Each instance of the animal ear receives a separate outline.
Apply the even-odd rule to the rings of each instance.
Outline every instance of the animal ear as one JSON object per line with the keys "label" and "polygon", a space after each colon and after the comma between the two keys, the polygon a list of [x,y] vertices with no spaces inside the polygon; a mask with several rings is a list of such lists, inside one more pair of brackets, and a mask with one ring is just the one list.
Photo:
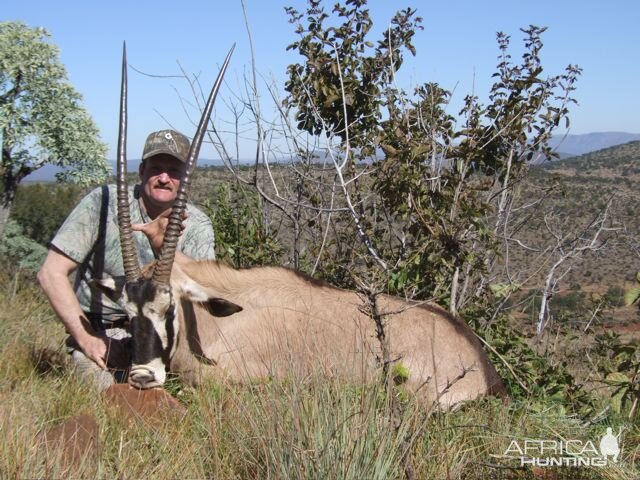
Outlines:
{"label": "animal ear", "polygon": [[93,278],[89,280],[90,287],[98,290],[108,297],[112,302],[117,302],[121,298],[125,283],[125,277],[108,277],[106,278]]}
{"label": "animal ear", "polygon": [[226,317],[243,310],[241,306],[226,300],[219,298],[210,298],[204,302],[197,302],[202,306],[212,315],[218,317]]}
{"label": "animal ear", "polygon": [[221,317],[229,316],[235,313],[242,311],[242,307],[234,303],[219,297],[213,297],[198,283],[190,279],[179,283],[179,292],[182,297],[200,305],[208,311],[212,316]]}

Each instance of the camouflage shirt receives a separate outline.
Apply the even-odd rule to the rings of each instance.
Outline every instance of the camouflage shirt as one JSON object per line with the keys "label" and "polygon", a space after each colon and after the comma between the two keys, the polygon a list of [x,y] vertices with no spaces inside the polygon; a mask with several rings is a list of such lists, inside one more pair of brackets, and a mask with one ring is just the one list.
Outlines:
{"label": "camouflage shirt", "polygon": [[[74,283],[74,288],[81,306],[95,327],[103,328],[113,322],[125,318],[124,312],[120,306],[105,296],[98,290],[91,287],[89,281],[94,278],[124,277],[124,273],[117,219],[117,192],[114,184],[97,188],[84,197],[71,213],[52,240],[51,245],[79,264]],[[209,218],[201,211],[189,203],[187,207],[188,216],[184,223],[185,227],[178,244],[178,250],[194,259],[215,259],[214,232]],[[139,200],[140,186],[129,187],[129,202],[131,206],[131,224],[146,223],[151,220],[141,207]],[[149,240],[143,232],[133,232],[140,265],[143,266],[155,259]]]}

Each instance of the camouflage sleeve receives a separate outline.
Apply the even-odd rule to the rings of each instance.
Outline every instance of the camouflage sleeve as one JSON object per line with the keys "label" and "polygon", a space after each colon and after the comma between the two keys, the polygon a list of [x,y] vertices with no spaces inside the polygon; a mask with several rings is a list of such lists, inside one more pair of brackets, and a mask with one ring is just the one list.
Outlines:
{"label": "camouflage sleeve", "polygon": [[215,260],[215,240],[213,228],[210,219],[203,213],[196,210],[195,212],[190,212],[190,218],[192,221],[189,226],[185,231],[181,251],[186,255],[196,260]]}
{"label": "camouflage sleeve", "polygon": [[101,188],[97,188],[84,197],[69,215],[52,240],[50,245],[54,246],[70,258],[78,263],[82,263],[90,252],[97,238],[98,232],[98,222],[100,217],[100,213],[102,197],[102,192]]}

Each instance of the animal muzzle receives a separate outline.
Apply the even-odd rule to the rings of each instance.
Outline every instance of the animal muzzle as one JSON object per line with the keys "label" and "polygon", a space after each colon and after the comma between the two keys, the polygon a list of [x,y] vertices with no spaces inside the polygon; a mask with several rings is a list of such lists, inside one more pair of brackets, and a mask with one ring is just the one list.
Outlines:
{"label": "animal muzzle", "polygon": [[140,389],[147,389],[161,386],[165,383],[166,377],[165,365],[158,359],[158,360],[146,365],[133,365],[131,368],[128,379],[128,383],[133,386]]}

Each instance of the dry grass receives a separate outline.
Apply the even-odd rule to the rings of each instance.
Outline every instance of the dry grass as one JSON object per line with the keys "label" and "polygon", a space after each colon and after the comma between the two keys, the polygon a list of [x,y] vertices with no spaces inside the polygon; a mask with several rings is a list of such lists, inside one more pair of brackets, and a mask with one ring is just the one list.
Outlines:
{"label": "dry grass", "polygon": [[[511,441],[532,438],[599,438],[606,425],[620,420],[609,417],[599,425],[588,425],[560,411],[540,409],[540,402],[520,401],[505,405],[495,399],[485,399],[450,414],[429,414],[409,401],[399,429],[391,427],[391,415],[384,393],[372,386],[348,386],[318,375],[290,381],[240,385],[212,383],[193,391],[175,382],[171,388],[189,412],[182,420],[157,423],[130,423],[102,402],[94,392],[78,384],[67,371],[38,374],[30,357],[33,346],[59,348],[65,334],[31,279],[3,277],[0,281],[0,432],[0,478],[103,478],[144,479],[327,478],[404,478],[404,445],[410,445],[411,465],[417,479],[503,479],[550,478],[637,479],[640,472],[640,433],[638,424],[625,426],[622,460],[618,466],[596,469],[520,469],[516,462],[503,456]],[[84,411],[97,418],[101,439],[95,453],[75,469],[65,469],[55,448],[46,455],[36,440],[39,432]]]}

